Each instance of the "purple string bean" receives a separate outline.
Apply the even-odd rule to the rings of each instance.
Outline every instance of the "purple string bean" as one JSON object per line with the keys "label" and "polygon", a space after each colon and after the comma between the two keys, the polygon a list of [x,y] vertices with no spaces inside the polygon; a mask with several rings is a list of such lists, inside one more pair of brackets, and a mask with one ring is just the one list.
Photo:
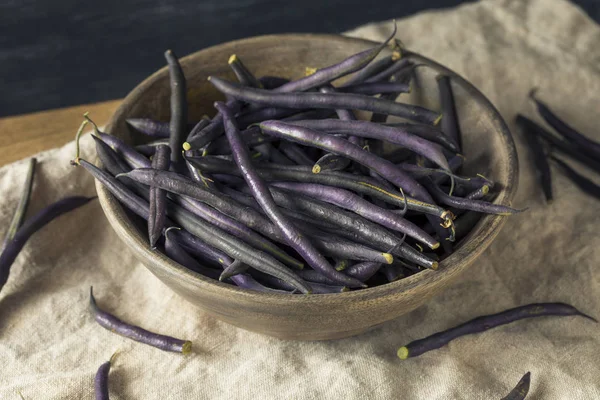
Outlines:
{"label": "purple string bean", "polygon": [[412,342],[405,346],[399,348],[397,354],[399,358],[403,360],[410,357],[416,357],[424,353],[444,346],[454,339],[471,334],[483,332],[498,326],[514,322],[522,319],[547,316],[582,316],[597,323],[595,319],[581,312],[572,306],[564,303],[535,303],[514,308],[495,314],[478,317],[452,328]]}
{"label": "purple string bean", "polygon": [[113,315],[99,308],[93,294],[93,288],[90,286],[90,308],[96,322],[104,328],[112,332],[131,339],[157,348],[166,351],[177,352],[187,354],[191,352],[192,346],[192,342],[188,340],[182,340],[167,336],[154,333],[137,326],[125,322]]}
{"label": "purple string bean", "polygon": [[275,93],[262,89],[250,88],[212,76],[208,79],[218,90],[227,95],[239,100],[260,105],[301,109],[309,108],[326,109],[354,109],[389,114],[419,122],[435,125],[439,122],[441,115],[435,112],[422,107],[384,100],[364,95],[343,93],[315,93],[311,92]]}

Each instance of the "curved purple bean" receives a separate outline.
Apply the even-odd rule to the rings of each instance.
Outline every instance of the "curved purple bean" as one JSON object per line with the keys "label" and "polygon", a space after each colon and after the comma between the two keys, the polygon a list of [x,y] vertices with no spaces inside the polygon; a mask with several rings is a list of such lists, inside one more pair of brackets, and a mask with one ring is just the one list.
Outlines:
{"label": "curved purple bean", "polygon": [[298,110],[289,108],[267,107],[268,108],[254,109],[243,111],[236,115],[236,121],[241,129],[247,129],[251,127],[251,125],[268,119],[280,119],[298,114]]}
{"label": "curved purple bean", "polygon": [[93,135],[92,137],[95,142],[96,146],[96,153],[102,164],[103,168],[109,172],[113,175],[115,175],[123,172],[127,172],[132,170],[131,166],[118,154],[107,144],[99,138]]}
{"label": "curved purple bean", "polygon": [[519,210],[506,206],[487,202],[479,200],[472,200],[448,195],[443,191],[429,179],[422,180],[423,182],[431,194],[439,203],[460,209],[475,211],[489,214],[504,215],[510,215],[524,211],[525,210]]}
{"label": "curved purple bean", "polygon": [[378,207],[347,190],[314,184],[281,182],[273,184],[274,186],[300,193],[312,198],[334,204],[339,207],[347,209],[356,213],[371,221],[375,222],[389,229],[395,230],[404,233],[417,240],[428,245],[431,249],[436,249],[440,244],[423,230],[411,222],[388,210]]}
{"label": "curved purple bean", "polygon": [[290,246],[296,250],[312,267],[320,271],[325,275],[345,285],[356,287],[363,287],[363,283],[345,276],[334,269],[327,261],[314,247],[307,238],[300,233],[288,219],[278,209],[266,185],[254,169],[248,150],[241,140],[231,112],[223,103],[215,103],[215,106],[223,116],[226,134],[235,160],[253,195],[269,218],[282,232],[286,237]]}
{"label": "curved purple bean", "polygon": [[144,156],[149,158],[151,157],[155,154],[157,146],[149,145],[150,144],[146,144],[142,145],[137,145],[133,148]]}
{"label": "curved purple bean", "polygon": [[170,156],[172,163],[177,164],[181,159],[181,149],[183,144],[186,139],[188,111],[186,81],[183,71],[176,56],[172,50],[167,50],[164,55],[168,65],[170,81],[171,98],[170,102],[171,112],[169,143],[171,150]]}
{"label": "curved purple bean", "polygon": [[[336,109],[335,111],[337,115],[340,120],[356,120],[356,118],[354,114],[351,110],[343,109]],[[329,86],[325,86],[319,89],[323,93],[334,93],[338,91],[332,86],[330,84]]]}
{"label": "curved purple bean", "polygon": [[240,83],[246,86],[258,88],[263,88],[262,84],[248,69],[241,60],[236,54],[232,54],[229,59],[228,63],[230,67],[233,71]]}
{"label": "curved purple bean", "polygon": [[10,269],[18,255],[30,237],[37,231],[56,218],[85,204],[96,197],[71,196],[62,199],[52,204],[47,206],[25,221],[22,226],[18,229],[13,238],[7,244],[0,256],[0,292],[9,278]]}
{"label": "curved purple bean", "polygon": [[316,174],[327,171],[339,171],[345,169],[350,163],[349,159],[333,153],[327,153],[316,161],[312,167],[312,173]]}
{"label": "curved purple bean", "polygon": [[525,116],[517,115],[516,120],[517,123],[529,131],[542,138],[551,145],[551,147],[556,149],[563,153],[568,155],[599,173],[600,173],[600,161],[596,158],[590,157],[581,152],[580,148],[574,144],[565,140],[558,138],[536,123]]}
{"label": "curved purple bean", "polygon": [[[201,120],[194,124],[189,127],[189,133],[186,139],[186,143],[188,140],[192,140],[194,135],[195,135],[203,130],[212,123],[212,119],[211,119],[206,115],[204,115]],[[183,146],[181,147],[185,148],[185,142]]]}
{"label": "curved purple bean", "polygon": [[[457,154],[448,160],[448,164],[452,173],[455,174],[460,170],[464,162],[465,158],[461,154]],[[450,175],[446,174],[439,173],[433,176],[434,181],[438,186],[446,182],[450,177]],[[489,182],[489,186],[492,187],[493,183],[486,178],[487,182]]]}
{"label": "curved purple bean", "polygon": [[577,172],[562,161],[554,156],[551,156],[551,159],[565,172],[569,179],[573,182],[582,190],[586,193],[596,198],[600,199],[600,186],[596,184],[582,175]]}
{"label": "curved purple bean", "polygon": [[[183,150],[192,150],[199,149],[206,145],[220,136],[224,133],[223,120],[222,114],[218,113],[212,119],[210,125],[204,126],[198,124],[194,127],[188,136],[188,140],[183,143]],[[235,112],[239,111],[241,104],[238,100],[231,100],[226,103],[228,107],[232,108]]]}
{"label": "curved purple bean", "polygon": [[328,285],[336,285],[335,281],[333,281],[317,271],[309,269],[304,270],[300,271],[299,276],[300,276],[312,285],[314,283],[318,283]]}
{"label": "curved purple bean", "polygon": [[[420,137],[410,131],[410,123],[403,126],[387,126],[366,121],[344,121],[336,119],[325,119],[321,120],[315,120],[295,121],[291,124],[317,131],[323,131],[333,133],[344,133],[361,137],[382,140],[402,146],[411,150],[432,161],[444,169],[449,170],[449,166],[446,159],[438,145]],[[266,124],[272,123],[267,121]]]}
{"label": "curved purple bean", "polygon": [[[208,245],[197,237],[186,231],[181,229],[177,229],[169,231],[172,238],[179,243],[179,245],[191,255],[200,260],[210,265],[218,266],[224,268],[234,262],[234,260],[224,253]],[[171,223],[169,227],[175,227]]]}
{"label": "curved purple bean", "polygon": [[405,273],[403,268],[400,266],[396,264],[391,264],[393,265],[384,265],[381,267],[381,271],[389,282],[393,282],[397,280],[405,277]]}
{"label": "curved purple bean", "polygon": [[[147,136],[158,138],[164,138],[168,139],[170,135],[170,126],[169,122],[158,121],[153,119],[147,118],[126,118],[126,123],[135,130]],[[187,123],[187,130],[191,130],[191,129],[195,124],[191,125]],[[201,120],[207,123],[208,121],[207,117]]]}
{"label": "curved purple bean", "polygon": [[[313,166],[313,173],[319,173],[322,169],[323,171],[330,170],[341,170],[345,168],[350,164],[350,160],[332,153],[327,153],[319,159]],[[343,109],[336,109],[335,111],[339,119],[344,120],[357,120],[354,114],[351,110]],[[320,88],[321,93],[335,93],[336,89],[333,86],[330,85]],[[355,136],[350,136],[347,140],[356,145],[361,145],[363,140]]]}
{"label": "curved purple bean", "polygon": [[364,282],[371,278],[374,274],[378,272],[384,264],[375,262],[361,262],[353,265],[344,270],[345,273],[358,279]]}
{"label": "curved purple bean", "polygon": [[271,161],[276,164],[288,165],[292,166],[296,164],[285,155],[277,149],[270,143],[264,143],[255,147],[255,150],[259,151],[263,155],[263,159]]}
{"label": "curved purple bean", "polygon": [[[257,274],[254,270],[252,273],[256,275],[257,280],[264,283],[277,289],[288,291],[293,291],[294,287],[283,281],[275,277],[263,274]],[[344,286],[334,285],[329,285],[311,282],[310,285],[313,294],[324,294],[345,292],[348,291],[348,288]]]}
{"label": "curved purple bean", "polygon": [[420,179],[426,177],[432,176],[436,177],[438,174],[442,174],[452,176],[456,180],[461,180],[468,181],[469,178],[464,178],[456,176],[446,171],[440,169],[423,167],[419,165],[405,162],[401,163],[395,165],[397,165],[416,179]]}
{"label": "curved purple bean", "polygon": [[299,146],[287,141],[282,141],[279,145],[279,150],[296,164],[301,165],[313,166],[314,162]]}
{"label": "curved purple bean", "polygon": [[530,372],[526,372],[520,380],[515,387],[511,390],[509,394],[500,400],[524,400],[527,395],[529,391],[530,385]]}
{"label": "curved purple bean", "polygon": [[410,85],[405,83],[393,82],[370,82],[368,83],[361,83],[353,85],[343,86],[336,91],[344,93],[350,93],[368,95],[373,95],[387,93],[392,93],[397,95],[401,93],[410,93]]}
{"label": "curved purple bean", "polygon": [[[310,109],[303,111],[301,111],[287,117],[281,118],[282,121],[291,121],[309,119],[313,119],[328,118],[336,115],[336,111],[331,109],[318,108],[320,109]],[[266,119],[264,119],[257,122],[261,122]]]}
{"label": "curved purple bean", "polygon": [[548,316],[581,316],[596,322],[598,322],[590,316],[584,314],[572,306],[564,303],[535,303],[514,308],[495,314],[485,316],[481,316],[466,322],[455,327],[435,334],[425,338],[414,341],[400,348],[397,353],[398,357],[403,360],[410,357],[415,357],[427,352],[444,346],[456,338],[467,335],[486,331],[495,327],[523,319],[528,318]]}
{"label": "curved purple bean", "polygon": [[245,87],[216,77],[210,76],[209,80],[217,90],[236,99],[265,106],[270,106],[303,109],[307,108],[326,109],[353,109],[383,113],[405,118],[419,122],[428,123],[435,125],[439,122],[441,115],[423,107],[394,102],[363,95],[342,93],[315,93],[311,92],[285,93],[274,93],[270,91]]}
{"label": "curved purple bean", "polygon": [[525,130],[524,135],[529,151],[533,158],[536,172],[536,178],[542,189],[547,202],[549,203],[553,200],[552,187],[552,180],[551,171],[544,146],[539,136],[528,130]]}
{"label": "curved purple bean", "polygon": [[164,231],[165,239],[165,252],[167,256],[176,262],[189,269],[210,278],[217,280],[219,279],[219,273],[217,270],[205,267],[195,260],[191,255],[187,253],[185,249],[181,247],[177,241],[170,237],[169,233],[170,233],[172,229],[178,229],[180,228],[170,227]]}
{"label": "curved purple bean", "polygon": [[481,213],[473,211],[468,211],[458,216],[454,222],[456,240],[459,240],[465,237],[472,230],[482,217]]}
{"label": "curved purple bean", "polygon": [[484,185],[479,188],[471,192],[465,196],[466,199],[473,200],[478,200],[484,198],[489,192],[490,188],[488,185]]}
{"label": "curved purple bean", "polygon": [[538,111],[545,121],[551,126],[560,134],[568,140],[575,144],[585,153],[589,156],[595,159],[600,159],[600,143],[593,140],[580,133],[573,128],[561,119],[544,103],[536,98],[535,94],[538,88],[531,90],[529,95],[536,105]]}
{"label": "curved purple bean", "polygon": [[[248,147],[252,147],[274,140],[274,138],[263,135],[259,128],[256,126],[252,126],[240,132],[244,142]],[[206,148],[206,154],[212,154],[227,155],[232,153],[227,139],[223,136],[210,143]]]}
{"label": "curved purple bean", "polygon": [[341,271],[345,270],[349,265],[349,260],[347,259],[339,258],[341,259],[337,259],[335,264],[334,267],[336,270]]}
{"label": "curved purple bean", "polygon": [[[386,114],[376,113],[372,113],[370,120],[370,122],[375,123],[382,123],[380,124],[386,123],[389,116]],[[390,101],[395,101],[399,96],[402,92],[387,92],[389,93],[384,93],[379,96],[382,99]],[[371,85],[375,83],[370,83]],[[377,151],[376,154],[378,154]]]}
{"label": "curved purple bean", "polygon": [[379,59],[372,62],[357,72],[344,82],[343,86],[349,86],[357,84],[362,83],[367,79],[373,76],[386,69],[390,66],[396,61],[401,58],[401,54],[399,51],[395,50],[392,54]]}
{"label": "curved purple bean", "polygon": [[436,78],[437,82],[440,102],[443,117],[441,123],[441,130],[457,144],[457,148],[452,150],[461,151],[461,134],[455,104],[454,97],[449,76],[445,75],[438,75]]}
{"label": "curved purple bean", "polygon": [[14,237],[19,228],[22,226],[28,207],[33,187],[34,178],[37,162],[37,158],[30,158],[28,164],[26,177],[21,195],[9,226],[4,240],[0,249],[0,254],[3,252],[7,245]]}
{"label": "curved purple bean", "polygon": [[148,118],[126,118],[126,123],[135,130],[146,135],[151,137],[164,138],[169,138],[170,132],[169,123]]}
{"label": "curved purple bean", "polygon": [[177,352],[187,354],[191,352],[192,346],[192,342],[188,340],[182,340],[167,336],[154,333],[134,325],[126,323],[115,316],[99,308],[93,295],[93,288],[90,286],[90,308],[96,322],[105,329],[131,339],[135,341],[149,345],[165,351]]}
{"label": "curved purple bean", "polygon": [[[150,185],[149,194],[150,198],[149,205],[148,234],[149,236],[150,247],[154,248],[163,231],[166,219],[166,198],[167,194],[165,190]],[[165,145],[159,145],[152,161],[152,168],[160,170],[168,170],[170,163],[170,147]]]}
{"label": "curved purple bean", "polygon": [[240,177],[235,176],[226,174],[213,174],[214,179],[219,183],[233,187],[237,187],[245,185],[245,181]]}
{"label": "curved purple bean", "polygon": [[249,267],[238,260],[235,260],[235,261],[223,270],[219,277],[219,281],[223,281],[236,275],[242,274],[243,273],[247,271]]}
{"label": "curved purple bean", "polygon": [[138,152],[132,147],[116,137],[96,130],[95,135],[100,138],[103,142],[107,144],[118,154],[124,158],[127,163],[133,168],[150,168],[151,162],[149,159]]}
{"label": "curved purple bean", "polygon": [[423,187],[400,168],[386,160],[376,156],[343,139],[324,134],[314,130],[300,126],[288,124],[276,121],[267,121],[260,124],[261,130],[270,135],[294,141],[298,143],[320,148],[330,152],[342,155],[371,169],[378,173],[386,179],[402,189],[411,196],[429,203],[433,203],[433,200]]}
{"label": "curved purple bean", "polygon": [[413,66],[408,58],[400,58],[387,68],[372,76],[368,78],[363,82],[367,83],[371,83],[385,81],[389,79],[394,75],[400,72],[409,67],[413,69]]}
{"label": "curved purple bean", "polygon": [[275,92],[283,93],[284,92],[301,92],[318,87],[359,70],[369,64],[385,47],[389,41],[393,39],[397,31],[396,23],[394,19],[394,26],[393,30],[387,39],[379,45],[373,48],[365,50],[353,55],[338,63],[318,70],[314,73],[298,80],[287,83],[273,90]]}
{"label": "curved purple bean", "polygon": [[395,122],[386,124],[384,125],[401,130],[422,138],[423,139],[436,143],[453,152],[459,152],[459,145],[453,138],[444,134],[442,130],[437,127],[425,124],[409,123],[400,122],[400,123]]}
{"label": "curved purple bean", "polygon": [[94,379],[95,395],[95,400],[109,400],[109,393],[108,378],[111,366],[117,353],[115,353],[111,356],[110,360],[102,364],[98,369]]}
{"label": "curved purple bean", "polygon": [[[393,260],[393,256],[389,253],[382,252],[332,234],[312,229],[303,221],[296,220],[292,218],[295,223],[302,232],[310,236],[315,246],[319,250],[331,257],[344,258],[352,260],[377,262],[385,264],[390,264]],[[282,212],[291,217],[285,210]],[[335,269],[339,271],[338,267],[336,264]]]}

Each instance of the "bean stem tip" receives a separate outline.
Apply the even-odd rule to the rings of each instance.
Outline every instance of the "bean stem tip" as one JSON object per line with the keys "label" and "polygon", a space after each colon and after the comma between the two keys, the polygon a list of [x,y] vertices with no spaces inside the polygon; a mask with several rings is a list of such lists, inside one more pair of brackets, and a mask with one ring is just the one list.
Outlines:
{"label": "bean stem tip", "polygon": [[388,264],[392,264],[394,259],[393,255],[388,253],[382,253],[383,256],[387,263]]}
{"label": "bean stem tip", "polygon": [[409,356],[409,351],[407,347],[406,346],[402,346],[404,347],[399,348],[397,352],[397,356],[402,360],[404,360],[408,358]]}
{"label": "bean stem tip", "polygon": [[237,61],[237,56],[236,54],[232,54],[229,58],[228,60],[228,64],[230,64],[230,65]]}
{"label": "bean stem tip", "polygon": [[192,342],[188,340],[186,341],[185,341],[182,347],[182,354],[184,354],[185,355],[190,353],[192,349]]}
{"label": "bean stem tip", "polygon": [[305,76],[309,76],[314,74],[316,73],[318,69],[313,67],[307,67],[309,66],[305,67]]}
{"label": "bean stem tip", "polygon": [[535,101],[537,101],[536,96],[535,96],[538,90],[538,87],[534,87],[529,91],[528,96],[529,98]]}

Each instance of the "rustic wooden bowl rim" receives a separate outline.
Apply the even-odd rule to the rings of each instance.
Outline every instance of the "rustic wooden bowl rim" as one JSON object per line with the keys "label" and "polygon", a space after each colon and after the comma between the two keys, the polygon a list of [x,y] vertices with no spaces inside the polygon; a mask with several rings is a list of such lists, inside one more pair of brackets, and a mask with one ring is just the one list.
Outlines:
{"label": "rustic wooden bowl rim", "polygon": [[[178,279],[194,279],[196,288],[209,292],[224,292],[240,301],[251,301],[257,303],[276,305],[284,301],[288,304],[335,303],[370,301],[409,290],[429,281],[443,280],[447,276],[453,275],[468,267],[490,244],[499,232],[507,217],[487,215],[482,218],[472,232],[469,240],[464,242],[456,252],[440,263],[438,271],[427,270],[400,280],[375,287],[341,293],[312,295],[295,295],[266,293],[242,289],[236,286],[215,281],[187,269],[171,260],[160,252],[150,250],[146,238],[142,238],[120,204],[100,183],[95,182],[100,202],[111,225],[130,246],[135,248],[143,257],[150,260],[170,275],[174,275]],[[516,149],[510,131],[498,111],[480,91],[459,75],[437,63],[414,52],[405,52],[420,62],[430,64],[450,76],[472,95],[474,99],[486,107],[499,128],[496,134],[500,136],[509,158],[501,166],[502,170],[497,172],[505,178],[505,186],[494,202],[510,205],[516,192],[518,175],[518,169]],[[209,54],[225,44],[245,47],[265,41],[299,39],[324,40],[337,42],[342,46],[347,43],[360,42],[373,47],[376,43],[371,41],[330,34],[282,34],[251,37],[210,47],[191,54],[181,59],[182,66],[192,62],[200,52]],[[157,80],[168,79],[168,70],[166,66],[147,78],[128,94],[107,125],[106,132],[111,133],[118,120],[125,117],[125,113],[143,92]],[[476,239],[478,244],[474,249],[467,244]]]}

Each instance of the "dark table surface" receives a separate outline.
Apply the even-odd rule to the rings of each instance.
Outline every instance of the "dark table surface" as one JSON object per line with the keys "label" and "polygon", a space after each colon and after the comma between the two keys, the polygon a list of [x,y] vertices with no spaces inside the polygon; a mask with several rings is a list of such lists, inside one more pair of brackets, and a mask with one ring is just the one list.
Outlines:
{"label": "dark table surface", "polygon": [[[140,80],[164,65],[163,51],[170,48],[182,56],[208,46],[235,39],[263,34],[289,32],[340,32],[368,22],[406,16],[425,9],[451,7],[464,2],[459,0],[378,0],[374,1],[354,0],[314,0],[292,1],[260,0],[111,0],[82,2],[74,0],[3,0],[0,5],[0,116],[5,116],[124,97]],[[597,22],[600,18],[600,0],[576,0]]]}

